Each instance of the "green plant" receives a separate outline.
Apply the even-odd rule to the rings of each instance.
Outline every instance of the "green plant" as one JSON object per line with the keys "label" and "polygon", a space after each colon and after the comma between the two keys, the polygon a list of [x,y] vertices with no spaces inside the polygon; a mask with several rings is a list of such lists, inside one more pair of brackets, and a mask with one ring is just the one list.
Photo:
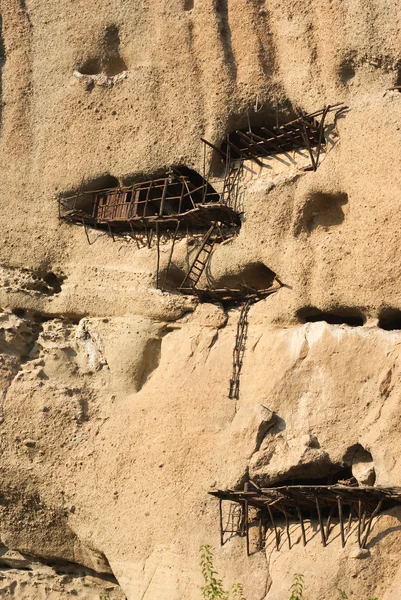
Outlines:
{"label": "green plant", "polygon": [[202,595],[205,600],[228,600],[229,593],[224,589],[222,581],[217,578],[217,573],[214,568],[213,561],[213,551],[210,545],[202,545],[200,548],[201,557],[200,562],[205,584],[201,589]]}
{"label": "green plant", "polygon": [[202,595],[205,600],[228,600],[232,597],[232,600],[246,600],[242,584],[239,583],[233,584],[230,592],[225,590],[221,579],[218,578],[213,562],[213,548],[209,545],[202,545],[200,548],[200,552],[201,556],[200,561],[203,576],[205,583],[201,588]]}
{"label": "green plant", "polygon": [[[340,593],[340,598],[343,600],[349,600],[349,598],[345,591],[338,589],[339,595]],[[376,598],[369,598],[369,600],[378,600],[377,596]]]}
{"label": "green plant", "polygon": [[246,600],[244,596],[244,592],[242,584],[236,583],[237,584],[233,584],[231,591],[232,596],[233,600]]}
{"label": "green plant", "polygon": [[291,595],[289,600],[301,600],[303,597],[304,580],[304,576],[302,574],[296,573],[295,573],[293,577],[293,582],[290,589]]}

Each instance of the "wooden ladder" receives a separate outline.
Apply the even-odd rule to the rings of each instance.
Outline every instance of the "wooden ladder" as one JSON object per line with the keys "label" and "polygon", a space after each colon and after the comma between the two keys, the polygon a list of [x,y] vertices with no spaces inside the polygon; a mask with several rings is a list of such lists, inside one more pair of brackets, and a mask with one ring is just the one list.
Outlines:
{"label": "wooden ladder", "polygon": [[223,190],[221,196],[224,204],[231,207],[231,208],[235,209],[236,202],[239,182],[242,175],[243,169],[243,163],[242,160],[238,166],[232,163],[230,164],[229,169],[224,181]]}
{"label": "wooden ladder", "polygon": [[211,237],[216,228],[216,223],[213,223],[205,235],[198,250],[186,276],[178,289],[183,291],[186,289],[195,289],[209,260],[214,246],[214,242]]}
{"label": "wooden ladder", "polygon": [[230,381],[229,396],[230,399],[238,399],[239,395],[240,377],[246,345],[246,341],[248,326],[248,314],[251,302],[249,300],[242,306],[237,326],[235,344],[233,352],[233,370],[232,377]]}

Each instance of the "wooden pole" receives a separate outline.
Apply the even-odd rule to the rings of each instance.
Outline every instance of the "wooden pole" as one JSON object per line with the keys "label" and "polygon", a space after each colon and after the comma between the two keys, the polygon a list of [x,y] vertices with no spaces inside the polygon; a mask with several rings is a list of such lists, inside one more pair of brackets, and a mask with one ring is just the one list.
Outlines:
{"label": "wooden pole", "polygon": [[246,546],[247,556],[251,555],[250,554],[249,537],[249,526],[248,519],[249,511],[248,502],[246,499],[244,504],[245,512],[245,524],[246,542]]}
{"label": "wooden pole", "polygon": [[312,149],[310,145],[308,134],[306,127],[304,123],[302,123],[302,127],[300,130],[303,139],[306,147],[309,153],[311,159],[313,170],[315,171],[317,170],[317,166],[314,158]]}
{"label": "wooden pole", "polygon": [[273,526],[275,533],[276,545],[276,549],[279,550],[280,537],[275,523],[270,505],[267,502],[268,513],[269,511],[269,516]]}
{"label": "wooden pole", "polygon": [[306,540],[306,536],[303,518],[302,513],[298,505],[296,505],[296,508],[299,520],[300,520],[302,534],[303,544],[305,547],[307,542]]}
{"label": "wooden pole", "polygon": [[331,506],[329,514],[327,519],[326,526],[326,540],[328,540],[331,528],[331,522],[334,510],[334,506]]}
{"label": "wooden pole", "polygon": [[157,262],[156,283],[156,288],[159,289],[159,280],[160,260],[160,241],[159,224],[157,220],[156,222],[156,228],[157,256]]}
{"label": "wooden pole", "polygon": [[320,530],[322,542],[323,546],[326,547],[326,541],[322,516],[321,513],[319,501],[317,496],[316,495],[315,499],[318,516]]}
{"label": "wooden pole", "polygon": [[342,545],[343,549],[345,547],[345,543],[344,526],[343,518],[342,505],[341,499],[339,496],[337,499],[338,504],[338,508],[340,525],[340,529]]}
{"label": "wooden pole", "polygon": [[285,516],[286,528],[287,537],[288,541],[289,549],[291,549],[291,542],[289,526],[289,522],[288,515],[284,507],[283,506],[283,511]]}
{"label": "wooden pole", "polygon": [[367,524],[366,532],[362,542],[362,548],[365,548],[371,528],[372,522],[374,517],[376,516],[380,509],[383,503],[383,498],[382,500],[381,498],[376,507],[370,516],[369,520]]}
{"label": "wooden pole", "polygon": [[220,498],[219,501],[219,510],[220,530],[220,545],[223,546],[224,542],[224,535],[223,522],[222,503],[222,498]]}
{"label": "wooden pole", "polygon": [[362,505],[361,500],[358,500],[358,541],[359,547],[362,547],[361,540],[361,521]]}
{"label": "wooden pole", "polygon": [[351,528],[353,512],[353,508],[352,504],[350,504],[349,513],[347,529],[347,533],[349,533]]}
{"label": "wooden pole", "polygon": [[262,510],[260,510],[259,527],[259,549],[261,550],[263,546],[263,542],[262,523]]}

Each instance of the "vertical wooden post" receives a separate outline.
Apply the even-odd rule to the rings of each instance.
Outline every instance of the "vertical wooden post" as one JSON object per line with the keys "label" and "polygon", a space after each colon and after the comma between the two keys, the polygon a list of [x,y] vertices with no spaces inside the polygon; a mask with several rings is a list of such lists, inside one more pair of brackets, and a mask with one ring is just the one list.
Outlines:
{"label": "vertical wooden post", "polygon": [[269,516],[273,526],[275,534],[276,545],[276,549],[279,550],[279,546],[280,538],[279,533],[277,530],[277,528],[275,523],[270,505],[267,502],[268,513],[269,511]]}
{"label": "vertical wooden post", "polygon": [[344,526],[343,517],[342,506],[341,497],[337,498],[339,517],[340,527],[341,538],[342,544],[343,549],[345,547],[345,543]]}
{"label": "vertical wooden post", "polygon": [[303,139],[306,147],[310,156],[313,169],[315,171],[317,170],[317,166],[315,162],[315,157],[314,159],[312,148],[311,148],[307,129],[305,124],[304,121],[301,125],[301,127],[300,132]]}
{"label": "vertical wooden post", "polygon": [[380,509],[383,503],[383,499],[380,499],[376,507],[370,516],[367,526],[365,535],[362,542],[362,548],[365,548],[371,528],[372,522],[374,517],[376,516]]}
{"label": "vertical wooden post", "polygon": [[283,507],[283,511],[285,516],[286,529],[287,537],[288,541],[289,549],[291,549],[291,542],[289,526],[289,522],[288,515],[285,509],[285,507]]}
{"label": "vertical wooden post", "polygon": [[329,514],[327,519],[326,526],[326,540],[328,540],[330,532],[331,526],[331,522],[334,510],[334,506],[331,506]]}
{"label": "vertical wooden post", "polygon": [[156,222],[156,234],[157,240],[156,238],[157,248],[157,262],[156,283],[156,288],[159,289],[159,280],[160,260],[160,241],[159,224],[157,220]]}
{"label": "vertical wooden post", "polygon": [[259,549],[261,550],[263,546],[263,542],[262,527],[262,510],[260,510],[259,527],[258,534],[259,532]]}
{"label": "vertical wooden post", "polygon": [[246,499],[244,504],[245,514],[245,524],[246,542],[246,546],[247,556],[251,555],[250,554],[249,536],[249,532],[248,513],[249,515],[248,506],[248,502]]}
{"label": "vertical wooden post", "polygon": [[349,533],[351,528],[353,512],[353,506],[354,505],[350,504],[349,513],[347,529],[347,533]]}
{"label": "vertical wooden post", "polygon": [[150,181],[148,187],[146,195],[145,204],[143,212],[143,217],[146,217],[147,209],[148,202],[150,197],[150,192],[153,185],[153,181]]}
{"label": "vertical wooden post", "polygon": [[298,504],[297,503],[296,508],[298,517],[300,521],[302,534],[303,544],[305,547],[307,542],[306,540],[306,536],[303,518],[302,513],[300,509]]}
{"label": "vertical wooden post", "polygon": [[358,541],[359,547],[362,547],[361,540],[361,519],[362,505],[361,500],[358,500]]}
{"label": "vertical wooden post", "polygon": [[326,540],[325,535],[323,522],[318,498],[316,495],[315,499],[318,516],[320,530],[322,542],[323,546],[326,547]]}
{"label": "vertical wooden post", "polygon": [[316,168],[318,167],[321,150],[322,142],[323,141],[324,125],[326,116],[330,107],[326,106],[323,111],[322,117],[319,126],[319,137],[317,150],[316,163]]}
{"label": "vertical wooden post", "polygon": [[159,209],[159,216],[162,216],[163,214],[164,204],[166,196],[168,184],[169,182],[169,177],[166,177],[165,179],[163,188],[161,201]]}
{"label": "vertical wooden post", "polygon": [[220,531],[220,545],[223,546],[224,542],[224,534],[223,523],[222,504],[222,498],[219,498],[219,511]]}
{"label": "vertical wooden post", "polygon": [[182,208],[182,204],[184,193],[185,188],[184,186],[184,182],[181,178],[181,191],[178,208],[178,215],[181,214]]}
{"label": "vertical wooden post", "polygon": [[[249,513],[248,501],[249,500],[245,499],[244,504],[244,512],[245,528],[246,542],[246,546],[247,556],[251,555],[250,554],[249,535],[249,521],[248,523]],[[244,493],[248,492],[249,485],[247,481],[245,484],[244,482]]]}

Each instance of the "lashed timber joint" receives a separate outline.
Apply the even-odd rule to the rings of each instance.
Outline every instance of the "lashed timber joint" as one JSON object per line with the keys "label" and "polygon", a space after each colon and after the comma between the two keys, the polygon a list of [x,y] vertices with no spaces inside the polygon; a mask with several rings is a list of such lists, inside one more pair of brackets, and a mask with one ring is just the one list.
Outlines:
{"label": "lashed timber joint", "polygon": [[[303,544],[306,545],[308,541],[306,521],[317,520],[323,547],[328,544],[330,534],[336,523],[339,525],[341,542],[344,547],[355,523],[359,548],[366,548],[374,519],[381,511],[401,504],[401,487],[353,487],[341,484],[313,486],[299,485],[265,488],[260,488],[254,484],[245,483],[243,491],[225,490],[208,492],[219,499],[220,515],[220,534],[221,544],[225,543],[225,533],[245,535],[248,556],[250,554],[249,523],[249,508],[258,509],[259,533],[259,549],[263,546],[264,532],[270,527],[274,533],[274,538],[277,551],[281,546],[281,526],[284,520],[289,549],[294,544],[290,532],[290,522],[297,522],[300,527],[300,533]],[[233,532],[224,524],[223,501],[227,501],[241,507],[243,514],[243,523]]]}
{"label": "lashed timber joint", "polygon": [[319,159],[325,139],[325,123],[328,112],[335,111],[336,117],[348,107],[340,103],[333,105],[329,105],[320,110],[310,114],[305,114],[300,111],[297,119],[273,126],[251,126],[249,121],[247,130],[236,130],[228,134],[219,148],[206,140],[203,140],[216,151],[225,162],[251,160],[260,166],[264,165],[263,160],[274,155],[304,148],[308,151],[311,161],[311,166],[306,168],[316,171],[319,164]]}

